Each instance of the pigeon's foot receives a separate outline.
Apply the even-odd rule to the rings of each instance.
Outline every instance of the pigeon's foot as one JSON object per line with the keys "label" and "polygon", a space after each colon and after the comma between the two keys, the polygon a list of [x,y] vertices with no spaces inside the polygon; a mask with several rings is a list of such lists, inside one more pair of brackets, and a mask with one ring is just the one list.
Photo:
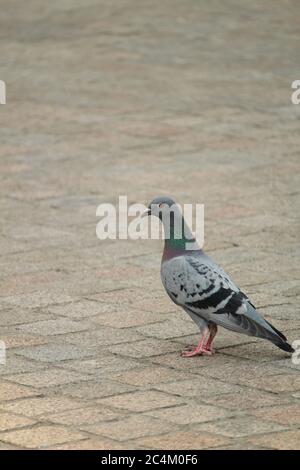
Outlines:
{"label": "pigeon's foot", "polygon": [[192,357],[200,355],[206,355],[210,356],[213,354],[212,351],[209,350],[205,348],[200,348],[197,346],[196,348],[192,349],[186,349],[181,352],[181,356],[184,357]]}
{"label": "pigeon's foot", "polygon": [[[197,346],[195,345],[187,345],[184,349],[184,351],[190,351],[194,350]],[[213,352],[211,353],[215,353],[215,349],[211,346],[204,345],[204,349]]]}
{"label": "pigeon's foot", "polygon": [[210,356],[214,354],[215,351],[212,346],[213,340],[215,336],[217,331],[217,327],[213,324],[209,324],[209,327],[205,328],[202,335],[200,340],[197,346],[191,345],[193,346],[188,346],[182,351],[181,356],[184,357],[193,357],[199,355],[206,355]]}

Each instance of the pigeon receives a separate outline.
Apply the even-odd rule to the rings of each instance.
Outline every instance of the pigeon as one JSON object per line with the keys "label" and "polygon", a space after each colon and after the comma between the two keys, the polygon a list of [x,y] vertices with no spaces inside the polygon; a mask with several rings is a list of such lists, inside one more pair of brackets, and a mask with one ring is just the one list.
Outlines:
{"label": "pigeon", "polygon": [[188,347],[181,353],[183,357],[191,357],[199,355],[206,355],[211,356],[214,352],[213,344],[219,325],[234,332],[267,340],[286,352],[293,353],[294,349],[289,345],[285,336],[277,329],[262,317],[246,294],[241,291],[224,271],[200,248],[186,223],[179,207],[174,200],[168,197],[156,197],[141,216],[156,216],[163,222],[165,243],[161,264],[161,280],[168,295],[174,303],[182,308],[198,326],[202,335],[197,346]]}

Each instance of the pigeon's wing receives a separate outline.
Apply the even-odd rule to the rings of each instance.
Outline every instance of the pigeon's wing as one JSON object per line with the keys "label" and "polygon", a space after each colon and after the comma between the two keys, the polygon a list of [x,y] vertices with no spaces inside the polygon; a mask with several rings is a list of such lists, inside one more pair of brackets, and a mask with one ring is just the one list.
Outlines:
{"label": "pigeon's wing", "polygon": [[207,320],[210,315],[223,308],[233,295],[240,291],[230,280],[225,274],[216,272],[213,268],[200,258],[184,255],[170,259],[163,263],[161,273],[162,281],[167,292],[174,302],[185,308],[188,308],[202,314]]}
{"label": "pigeon's wing", "polygon": [[248,335],[267,339],[278,345],[285,341],[285,337],[262,317],[256,310],[247,297],[230,279],[223,270],[216,265],[210,262],[204,257],[182,255],[167,261],[163,264],[161,273],[164,286],[170,297],[180,306],[207,321],[211,321],[230,330]]}

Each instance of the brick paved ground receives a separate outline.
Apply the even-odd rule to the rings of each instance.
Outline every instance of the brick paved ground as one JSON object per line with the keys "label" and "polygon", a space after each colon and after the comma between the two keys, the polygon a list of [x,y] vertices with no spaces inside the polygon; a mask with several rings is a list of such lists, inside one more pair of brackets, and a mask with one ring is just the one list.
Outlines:
{"label": "brick paved ground", "polygon": [[295,449],[300,447],[300,375],[288,356],[268,344],[222,331],[217,341],[218,353],[212,358],[183,359],[178,355],[181,347],[197,337],[195,325],[165,297],[159,278],[161,241],[100,242],[95,235],[95,207],[102,202],[116,202],[119,194],[127,194],[130,202],[144,202],[163,192],[174,196],[181,202],[204,202],[206,209],[206,250],[227,269],[260,308],[261,312],[293,340],[300,338],[299,291],[299,132],[300,106],[291,105],[291,82],[299,77],[299,1],[166,1],[55,0],[51,2],[7,0],[1,8],[1,78],[7,82],[7,106],[1,106],[0,193],[1,221],[0,246],[0,334],[8,349],[6,366],[0,366],[0,448],[116,449],[131,448],[250,448]]}

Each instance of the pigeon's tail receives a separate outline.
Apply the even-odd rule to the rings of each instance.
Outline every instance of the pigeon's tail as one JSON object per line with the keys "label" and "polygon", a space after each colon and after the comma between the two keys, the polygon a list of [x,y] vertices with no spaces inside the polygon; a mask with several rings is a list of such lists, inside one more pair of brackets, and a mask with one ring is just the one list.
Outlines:
{"label": "pigeon's tail", "polygon": [[274,330],[277,335],[285,341],[287,341],[287,339],[283,334],[282,332],[281,332],[277,329],[270,323],[265,319],[264,319],[267,324],[273,329],[271,330]]}
{"label": "pigeon's tail", "polygon": [[273,343],[277,347],[287,352],[292,353],[294,352],[294,349],[288,344],[287,339],[281,332],[270,323],[262,317],[258,313],[253,305],[247,302],[247,318],[250,325],[250,332],[252,327],[253,331],[252,333],[253,335],[261,338],[266,339]]}
{"label": "pigeon's tail", "polygon": [[266,322],[272,329],[275,332],[276,336],[276,337],[271,339],[271,342],[279,348],[287,352],[292,353],[296,351],[292,348],[292,346],[287,342],[287,338],[277,329],[270,323],[265,320]]}
{"label": "pigeon's tail", "polygon": [[283,341],[282,342],[278,342],[272,341],[274,345],[275,345],[279,348],[289,353],[294,353],[295,351],[293,347],[288,343]]}

